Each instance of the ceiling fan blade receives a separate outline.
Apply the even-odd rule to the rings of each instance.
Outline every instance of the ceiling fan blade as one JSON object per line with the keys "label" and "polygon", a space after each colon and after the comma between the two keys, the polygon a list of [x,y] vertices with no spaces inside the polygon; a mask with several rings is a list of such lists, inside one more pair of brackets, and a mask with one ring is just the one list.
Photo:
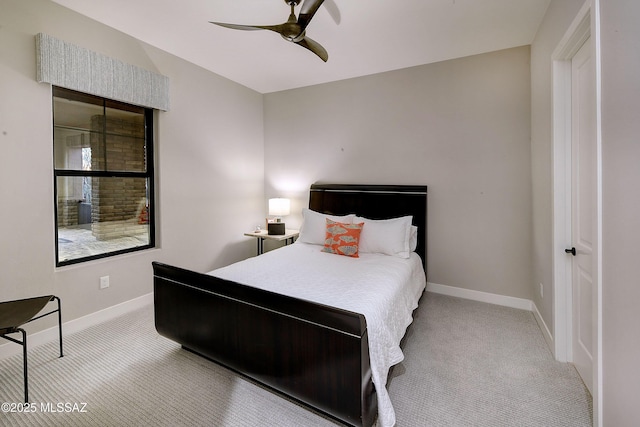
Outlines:
{"label": "ceiling fan blade", "polygon": [[341,21],[341,16],[340,11],[337,5],[334,0],[325,0],[323,4],[331,17],[336,24],[339,25]]}
{"label": "ceiling fan blade", "polygon": [[326,63],[328,59],[328,54],[324,47],[317,42],[307,37],[306,37],[301,40],[295,43],[309,50],[315,54],[319,57]]}
{"label": "ceiling fan blade", "polygon": [[243,25],[224,23],[209,21],[210,23],[227,28],[231,28],[231,29],[251,31],[256,30],[269,30],[274,31],[280,33],[282,28],[282,25],[263,26],[259,25]]}
{"label": "ceiling fan blade", "polygon": [[303,31],[310,22],[313,17],[320,6],[323,4],[324,0],[305,0],[301,8],[297,21],[300,26]]}

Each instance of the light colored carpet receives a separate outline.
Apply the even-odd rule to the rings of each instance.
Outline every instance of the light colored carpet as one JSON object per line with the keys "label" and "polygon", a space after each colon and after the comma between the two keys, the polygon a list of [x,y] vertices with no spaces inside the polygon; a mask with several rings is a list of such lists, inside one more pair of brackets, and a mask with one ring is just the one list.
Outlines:
{"label": "light colored carpet", "polygon": [[[177,344],[158,335],[154,330],[152,306],[148,306],[105,323],[65,337],[65,358],[56,358],[57,342],[30,349],[29,360],[30,397],[36,408],[36,413],[0,413],[0,426],[332,426],[336,423],[280,397],[204,359],[183,350]],[[591,426],[590,397],[572,366],[554,361],[530,312],[427,293],[423,298],[405,342],[405,361],[395,367],[388,386],[400,426]],[[22,402],[22,358],[19,354],[0,361],[0,402]],[[56,407],[56,403],[86,404],[85,413],[46,412],[46,405]]]}
{"label": "light colored carpet", "polygon": [[404,348],[405,360],[394,368],[388,387],[394,405],[399,426],[549,426],[592,426],[592,398],[572,365],[555,361],[531,312],[434,294],[427,293],[414,317],[414,321],[407,335]]}

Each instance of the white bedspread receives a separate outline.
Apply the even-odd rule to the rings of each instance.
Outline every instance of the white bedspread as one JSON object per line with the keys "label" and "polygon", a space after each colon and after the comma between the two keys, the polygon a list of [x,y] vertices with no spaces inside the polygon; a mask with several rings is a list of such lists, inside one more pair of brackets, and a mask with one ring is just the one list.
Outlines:
{"label": "white bedspread", "polygon": [[418,301],[426,286],[426,278],[420,257],[414,252],[408,260],[381,254],[361,253],[359,259],[321,252],[321,246],[297,242],[296,243],[210,272],[211,275],[279,293],[344,309],[363,314],[367,322],[372,378],[378,395],[378,422],[381,427],[393,426],[395,422],[395,413],[386,388],[387,377],[390,367],[402,361],[404,356],[400,347],[400,341],[412,320],[412,312],[418,305]]}

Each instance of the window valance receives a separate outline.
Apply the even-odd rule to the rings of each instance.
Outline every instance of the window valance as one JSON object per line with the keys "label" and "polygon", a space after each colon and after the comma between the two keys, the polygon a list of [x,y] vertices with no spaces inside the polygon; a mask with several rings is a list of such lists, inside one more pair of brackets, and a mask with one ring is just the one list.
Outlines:
{"label": "window valance", "polygon": [[37,81],[46,83],[140,106],[167,111],[169,107],[169,81],[168,77],[161,75],[55,38],[40,32],[36,37],[36,57]]}

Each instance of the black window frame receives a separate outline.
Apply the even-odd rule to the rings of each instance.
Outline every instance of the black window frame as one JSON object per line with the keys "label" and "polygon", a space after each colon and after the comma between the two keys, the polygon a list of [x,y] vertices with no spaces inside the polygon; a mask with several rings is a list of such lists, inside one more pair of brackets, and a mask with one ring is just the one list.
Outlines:
{"label": "black window frame", "polygon": [[[144,108],[145,161],[146,165],[144,172],[106,170],[88,171],[84,170],[56,169],[55,146],[55,138],[52,133],[54,202],[55,246],[55,260],[56,268],[124,254],[156,248],[155,217],[155,189],[154,122],[154,112],[152,108],[136,106],[128,103],[56,86],[52,86],[52,113],[54,110],[54,98],[67,98],[71,95],[74,100],[92,104],[102,105],[104,111],[108,108],[115,108],[125,110]],[[58,177],[85,177],[108,178],[143,178],[147,180],[147,189],[149,237],[148,244],[65,260],[59,261],[59,247],[58,232],[59,228],[58,213]],[[52,114],[53,133],[56,127],[55,115]],[[105,140],[107,132],[103,129]]]}

